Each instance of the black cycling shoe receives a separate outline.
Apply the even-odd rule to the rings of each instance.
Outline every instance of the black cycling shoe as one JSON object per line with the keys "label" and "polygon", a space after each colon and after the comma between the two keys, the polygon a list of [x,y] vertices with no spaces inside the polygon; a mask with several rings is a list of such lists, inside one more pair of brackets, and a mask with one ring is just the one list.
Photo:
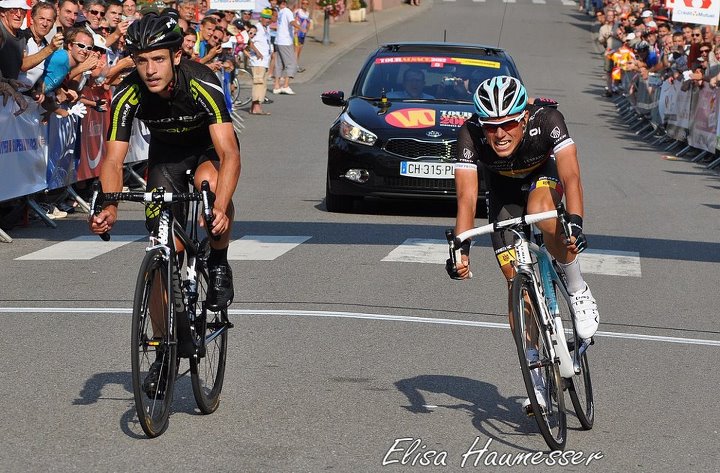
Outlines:
{"label": "black cycling shoe", "polygon": [[164,353],[158,352],[156,360],[151,365],[143,382],[142,389],[150,399],[162,400],[164,397],[167,380],[168,370],[168,360]]}
{"label": "black cycling shoe", "polygon": [[226,308],[232,303],[234,296],[234,291],[231,267],[226,263],[209,268],[209,285],[207,293],[207,308],[212,311],[218,311]]}

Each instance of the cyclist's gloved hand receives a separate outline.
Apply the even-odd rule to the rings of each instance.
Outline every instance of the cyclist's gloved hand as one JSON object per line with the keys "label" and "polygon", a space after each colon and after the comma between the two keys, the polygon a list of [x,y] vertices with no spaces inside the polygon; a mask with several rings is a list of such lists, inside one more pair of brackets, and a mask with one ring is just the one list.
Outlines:
{"label": "cyclist's gloved hand", "polygon": [[[447,258],[445,269],[451,279],[460,280],[465,279],[466,277],[461,276],[458,271],[456,264],[453,260],[453,258]],[[468,268],[469,266],[469,259],[470,241],[466,241],[462,243],[460,250],[461,255],[466,257],[465,261]],[[461,264],[461,261],[456,262]]]}
{"label": "cyclist's gloved hand", "polygon": [[583,218],[575,214],[569,214],[567,217],[569,227],[571,231],[571,236],[575,238],[574,244],[576,248],[579,254],[587,248],[587,241],[586,237],[583,232]]}

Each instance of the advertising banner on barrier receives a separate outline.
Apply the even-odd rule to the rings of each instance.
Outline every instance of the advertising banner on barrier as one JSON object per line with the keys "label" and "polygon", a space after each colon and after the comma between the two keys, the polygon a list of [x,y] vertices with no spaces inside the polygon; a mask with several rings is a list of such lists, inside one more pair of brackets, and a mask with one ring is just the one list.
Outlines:
{"label": "advertising banner on barrier", "polygon": [[658,110],[661,124],[667,125],[667,124],[671,119],[673,123],[676,123],[676,98],[677,90],[679,90],[679,86],[676,82],[664,81],[661,87],[660,98],[658,104]]}
{"label": "advertising banner on barrier", "polygon": [[[105,152],[105,137],[110,120],[110,111],[101,112],[89,107],[88,106],[87,113],[81,121],[81,128],[80,137],[81,141],[80,154],[77,171],[77,180],[81,181],[99,176],[100,164]],[[104,98],[108,104],[111,100],[111,95],[109,91],[103,91],[105,95],[93,94],[96,98]],[[91,90],[97,91],[98,87]]]}
{"label": "advertising banner on barrier", "polygon": [[699,90],[698,94],[697,103],[694,113],[693,125],[688,136],[688,144],[695,148],[710,152],[714,152],[717,140],[717,136],[716,132],[717,128],[718,106],[717,91],[706,86]]}
{"label": "advertising banner on barrier", "polygon": [[217,10],[228,11],[255,10],[256,8],[256,4],[255,0],[209,0],[209,8]]}
{"label": "advertising banner on barrier", "polygon": [[699,24],[717,26],[720,19],[720,0],[675,0],[672,15],[672,21],[676,23],[684,23]]}
{"label": "advertising banner on barrier", "polygon": [[46,186],[45,171],[46,167],[45,146],[46,126],[40,124],[40,117],[37,104],[30,102],[25,112],[16,117],[13,113],[18,107],[11,101],[4,106],[0,105],[0,201],[6,200],[31,194],[43,190]]}
{"label": "advertising banner on barrier", "polygon": [[80,155],[79,124],[79,119],[73,115],[63,118],[51,113],[48,123],[47,160],[47,168],[46,172],[47,188],[51,190],[67,186],[77,181],[76,175],[77,164]]}

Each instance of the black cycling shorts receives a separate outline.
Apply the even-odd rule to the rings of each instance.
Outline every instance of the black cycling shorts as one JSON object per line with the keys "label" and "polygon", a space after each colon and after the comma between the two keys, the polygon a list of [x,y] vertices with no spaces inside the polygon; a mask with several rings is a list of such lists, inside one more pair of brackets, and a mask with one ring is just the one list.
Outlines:
{"label": "black cycling shorts", "polygon": [[[545,187],[549,188],[557,193],[559,198],[562,198],[563,191],[558,174],[555,158],[552,157],[524,178],[507,177],[484,169],[483,175],[488,191],[488,219],[490,223],[522,216],[525,212],[529,193],[536,188]],[[492,242],[498,262],[501,267],[509,263],[514,259],[513,236],[512,232],[504,231],[498,231],[491,234]]]}
{"label": "black cycling shorts", "polygon": [[[193,174],[199,165],[207,161],[219,162],[219,158],[215,149],[211,147],[201,152],[194,152],[179,161],[176,156],[174,161],[167,160],[167,156],[174,157],[166,151],[161,155],[153,153],[151,148],[150,157],[148,161],[148,170],[147,189],[153,191],[162,186],[166,192],[188,192],[190,188],[190,182],[186,171],[190,170]],[[145,212],[146,220],[146,228],[151,232],[155,230],[161,206],[154,204],[146,204]],[[176,220],[185,228],[187,222],[187,215],[188,203],[175,203],[172,208]]]}

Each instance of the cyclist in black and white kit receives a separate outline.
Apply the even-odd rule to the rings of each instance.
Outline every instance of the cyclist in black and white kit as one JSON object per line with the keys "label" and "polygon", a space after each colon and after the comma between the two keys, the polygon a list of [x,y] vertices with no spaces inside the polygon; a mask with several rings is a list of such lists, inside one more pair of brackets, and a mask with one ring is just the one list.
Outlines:
{"label": "cyclist in black and white kit", "polygon": [[[115,91],[111,108],[111,121],[106,143],[106,152],[100,171],[100,179],[105,192],[119,192],[123,183],[123,162],[128,151],[133,118],[142,120],[150,130],[147,188],[153,190],[162,187],[171,192],[188,192],[187,170],[194,171],[195,187],[200,188],[200,183],[207,179],[215,196],[211,233],[220,239],[210,239],[211,250],[208,259],[209,284],[207,298],[209,308],[215,311],[228,307],[234,296],[232,273],[226,258],[234,213],[232,198],[240,175],[240,158],[239,143],[226,107],[222,88],[213,72],[205,66],[182,58],[183,34],[177,23],[178,15],[149,13],[128,28],[126,44],[138,68],[125,78]],[[117,204],[109,204],[97,215],[90,218],[91,231],[98,234],[109,232],[117,219]],[[151,232],[159,215],[159,207],[149,204],[146,208],[146,225]],[[161,336],[164,331],[163,314],[150,310],[155,336]],[[161,364],[160,357],[152,366],[145,383],[149,391],[153,390]],[[184,206],[180,204],[172,210],[182,224],[187,218]]]}
{"label": "cyclist in black and white kit", "polygon": [[[578,255],[586,248],[587,241],[583,231],[583,194],[576,147],[568,132],[563,115],[553,107],[529,104],[526,90],[519,80],[508,76],[497,76],[481,83],[473,95],[476,112],[460,129],[458,135],[458,152],[455,174],[458,207],[455,234],[473,228],[478,195],[478,166],[488,190],[488,216],[490,223],[518,216],[552,210],[565,197],[572,236],[566,239],[557,220],[546,220],[536,225],[542,232],[545,245],[565,273],[576,317],[578,334],[583,338],[591,338],[597,329],[599,318],[597,304],[581,274]],[[493,246],[502,271],[509,283],[515,275],[511,263],[514,257],[513,238],[496,231],[492,236]],[[469,243],[461,250],[462,256],[455,268],[447,268],[449,272],[464,279],[470,276]],[[535,352],[528,352],[528,359],[535,361],[539,355]]]}

